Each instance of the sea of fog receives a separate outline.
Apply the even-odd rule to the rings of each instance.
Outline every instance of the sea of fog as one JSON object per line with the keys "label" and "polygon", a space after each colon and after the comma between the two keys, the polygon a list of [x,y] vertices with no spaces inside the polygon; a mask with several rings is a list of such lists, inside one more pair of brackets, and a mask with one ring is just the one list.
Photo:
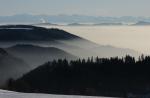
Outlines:
{"label": "sea of fog", "polygon": [[102,45],[110,45],[122,48],[126,48],[133,49],[139,52],[146,54],[150,54],[150,26],[46,26],[44,27],[51,28],[57,28],[62,29],[71,33],[87,39]]}

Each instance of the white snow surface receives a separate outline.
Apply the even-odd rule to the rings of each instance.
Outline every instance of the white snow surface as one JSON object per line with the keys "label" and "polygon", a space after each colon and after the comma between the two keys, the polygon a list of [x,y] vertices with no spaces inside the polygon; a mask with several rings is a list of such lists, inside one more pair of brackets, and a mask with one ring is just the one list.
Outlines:
{"label": "white snow surface", "polygon": [[10,91],[2,90],[0,90],[0,98],[113,98],[111,97],[99,97],[85,96],[79,96],[65,95],[57,95],[47,94],[43,94],[29,93],[22,93]]}

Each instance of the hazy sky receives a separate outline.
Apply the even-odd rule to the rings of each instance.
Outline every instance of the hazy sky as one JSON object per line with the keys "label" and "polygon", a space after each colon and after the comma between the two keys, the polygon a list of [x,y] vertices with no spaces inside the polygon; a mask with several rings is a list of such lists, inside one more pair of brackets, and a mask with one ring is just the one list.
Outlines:
{"label": "hazy sky", "polygon": [[70,14],[68,15],[75,14],[85,15],[98,16],[150,16],[150,11],[149,13],[150,5],[150,0],[0,0],[0,16],[8,15],[21,14],[25,13],[32,14],[46,14],[50,15],[61,14]]}

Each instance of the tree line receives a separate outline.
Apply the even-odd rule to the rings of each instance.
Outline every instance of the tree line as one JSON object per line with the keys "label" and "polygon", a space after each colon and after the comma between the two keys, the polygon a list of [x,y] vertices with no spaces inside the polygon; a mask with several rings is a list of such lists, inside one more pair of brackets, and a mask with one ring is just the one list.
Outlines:
{"label": "tree line", "polygon": [[136,94],[140,94],[147,93],[150,91],[150,56],[145,56],[143,55],[138,58],[138,60],[131,56],[127,55],[127,56],[120,58],[119,57],[103,58],[96,57],[96,58],[92,57],[87,59],[81,59],[69,61],[66,59],[53,60],[52,62],[48,62],[41,66],[24,75],[24,76],[17,80],[13,80],[9,81],[9,89],[12,90],[24,92],[45,93],[55,94],[80,95],[105,96],[124,97],[130,93]]}

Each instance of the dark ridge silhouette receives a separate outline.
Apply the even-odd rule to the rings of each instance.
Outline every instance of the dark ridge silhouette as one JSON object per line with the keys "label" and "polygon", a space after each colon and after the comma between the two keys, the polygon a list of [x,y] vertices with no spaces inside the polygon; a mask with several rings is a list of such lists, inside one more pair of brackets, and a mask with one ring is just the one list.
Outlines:
{"label": "dark ridge silhouette", "polygon": [[62,30],[56,29],[48,29],[40,27],[33,26],[27,25],[3,25],[5,26],[0,26],[0,41],[45,41],[60,40],[67,40],[76,39],[80,39],[80,37],[74,35]]}
{"label": "dark ridge silhouette", "polygon": [[143,56],[143,55],[139,57],[138,61],[135,60],[135,58],[127,55],[126,57],[122,58],[115,57],[109,58],[98,58],[93,59],[93,57],[86,60],[82,59],[71,61],[70,62],[65,59],[56,61],[56,60],[46,63],[43,65],[39,67],[28,73],[19,79],[17,80],[13,80],[9,82],[9,89],[12,90],[21,92],[44,93],[57,94],[78,95],[102,96],[119,97],[127,97],[129,93],[130,94],[134,94],[136,95],[149,93],[150,89],[150,76],[149,78],[150,72],[150,65],[149,67],[150,61],[150,56]]}
{"label": "dark ridge silhouette", "polygon": [[32,69],[27,65],[29,64],[27,64],[22,60],[13,56],[7,52],[3,49],[0,48],[0,87],[1,87],[6,84],[6,82],[9,78],[13,78],[15,79],[22,75],[24,73],[28,71],[30,70],[28,69]]}
{"label": "dark ridge silhouette", "polygon": [[44,63],[48,61],[51,61],[55,59],[65,59],[65,58],[69,60],[77,59],[77,57],[69,53],[57,48],[53,47],[42,47],[34,45],[26,44],[18,44],[16,45],[5,49],[9,52],[9,53],[19,58],[20,58],[26,62],[30,65],[35,68],[36,66],[34,65],[39,65]]}
{"label": "dark ridge silhouette", "polygon": [[85,39],[69,33],[65,31],[57,29],[47,29],[42,27],[38,27],[29,25],[3,25],[5,26],[0,26],[0,47],[9,47],[13,45],[20,44],[29,44],[38,45],[42,47],[45,46],[51,47],[52,46],[61,49],[74,55],[82,58],[86,58],[91,56],[108,57],[117,56],[121,57],[126,55],[127,54],[137,57],[139,56],[139,53],[133,50],[129,49],[125,49],[121,48],[111,47],[100,45]]}

